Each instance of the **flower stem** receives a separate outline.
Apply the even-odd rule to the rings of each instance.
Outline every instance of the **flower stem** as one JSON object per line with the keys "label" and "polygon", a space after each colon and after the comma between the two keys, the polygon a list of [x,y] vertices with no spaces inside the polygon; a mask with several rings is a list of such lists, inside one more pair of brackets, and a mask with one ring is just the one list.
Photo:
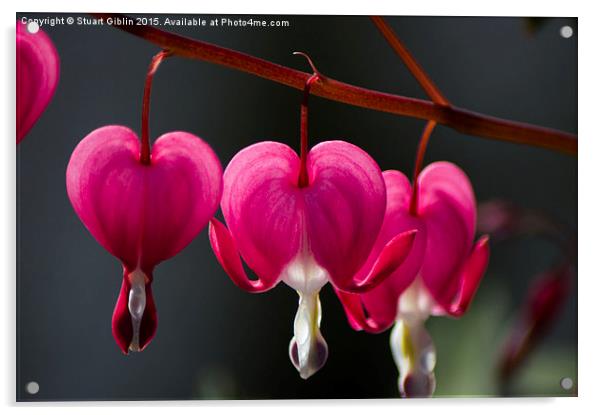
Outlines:
{"label": "flower stem", "polygon": [[152,59],[148,69],[144,87],[144,91],[142,107],[141,134],[141,142],[140,161],[142,164],[149,165],[151,161],[150,154],[149,125],[150,100],[153,76],[161,63],[164,59],[172,54],[169,50],[163,50],[155,55]]}
{"label": "flower stem", "polygon": [[309,181],[307,169],[308,139],[308,104],[310,89],[313,83],[320,79],[321,75],[317,70],[309,56],[301,52],[294,52],[295,55],[301,55],[307,59],[314,72],[313,74],[306,82],[303,92],[300,114],[300,166],[298,182],[298,187],[301,188],[308,186]]}
{"label": "flower stem", "polygon": [[413,177],[413,187],[409,210],[411,215],[416,216],[418,209],[418,177],[421,171],[427,146],[432,132],[437,124],[431,120],[427,124],[424,129],[420,140],[415,162]]}
{"label": "flower stem", "polygon": [[[493,117],[473,112],[453,106],[444,106],[428,101],[370,90],[323,77],[321,82],[312,89],[311,94],[335,101],[373,110],[428,120],[433,120],[465,134],[540,147],[573,155],[577,155],[577,137],[573,134],[538,126]],[[243,53],[201,41],[195,40],[149,26],[121,24],[113,26],[170,51],[175,55],[205,61],[248,73],[303,91],[306,82],[312,75]],[[98,18],[124,18],[122,14],[102,13],[91,13]]]}
{"label": "flower stem", "polygon": [[450,104],[424,70],[397,36],[391,28],[382,17],[376,16],[371,16],[370,18],[374,24],[379,30],[389,44],[402,60],[408,69],[416,79],[434,103],[443,106],[449,106]]}

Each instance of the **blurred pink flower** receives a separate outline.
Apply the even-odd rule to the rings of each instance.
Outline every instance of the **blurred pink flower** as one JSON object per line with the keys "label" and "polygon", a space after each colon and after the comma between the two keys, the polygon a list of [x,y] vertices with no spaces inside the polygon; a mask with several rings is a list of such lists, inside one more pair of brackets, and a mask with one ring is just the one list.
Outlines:
{"label": "blurred pink flower", "polygon": [[[487,266],[489,255],[488,237],[483,237],[474,244],[476,213],[476,202],[470,181],[456,165],[446,162],[436,162],[426,167],[418,176],[417,188],[413,189],[408,180],[401,172],[387,171],[383,173],[387,190],[387,207],[383,226],[369,258],[374,259],[383,247],[384,242],[391,236],[412,229],[418,229],[413,247],[404,264],[393,272],[383,283],[368,292],[357,294],[336,290],[346,312],[350,324],[354,329],[377,333],[383,331],[398,321],[391,335],[391,344],[394,358],[400,370],[400,391],[403,396],[427,396],[432,394],[435,384],[433,372],[435,361],[435,351],[429,336],[423,326],[429,315],[461,316],[469,306]],[[363,267],[371,267],[370,259]]]}
{"label": "blurred pink flower", "polygon": [[59,68],[60,64],[57,52],[50,38],[41,30],[31,34],[27,29],[27,25],[17,20],[16,27],[16,89],[17,93],[16,104],[16,142],[19,143],[29,131],[41,115],[49,103],[55,91],[59,78]]}
{"label": "blurred pink flower", "polygon": [[521,213],[519,209],[508,201],[500,200],[492,200],[478,204],[478,210],[477,229],[481,232],[489,234],[493,239],[502,240],[514,235],[518,231],[521,224]]}
{"label": "blurred pink flower", "polygon": [[[414,241],[415,229],[410,226],[382,241],[378,255],[372,255],[369,266],[365,265],[383,222],[386,204],[386,190],[382,174],[376,162],[360,148],[344,141],[327,141],[317,145],[307,152],[306,165],[289,146],[274,142],[262,142],[243,149],[231,160],[224,173],[224,191],[221,206],[227,227],[214,218],[210,225],[210,242],[219,262],[236,285],[250,292],[265,292],[282,280],[300,295],[299,307],[294,324],[294,335],[289,348],[291,360],[305,380],[323,366],[327,358],[328,348],[319,330],[321,315],[319,291],[328,281],[340,290],[352,292],[365,292],[380,283],[404,261]],[[257,275],[257,280],[249,280],[243,268],[240,256]]]}
{"label": "blurred pink flower", "polygon": [[206,143],[194,135],[184,132],[170,132],[159,137],[153,146],[149,165],[140,161],[141,145],[137,135],[127,127],[112,125],[94,130],[78,144],[70,159],[66,176],[68,196],[78,216],[97,241],[123,263],[123,283],[114,312],[112,326],[114,338],[123,352],[143,350],[155,334],[157,322],[156,311],[151,289],[154,268],[159,263],[175,255],[191,242],[217,210],[222,190],[222,169],[218,158]]}
{"label": "blurred pink flower", "polygon": [[573,276],[572,268],[567,264],[546,271],[541,274],[531,283],[527,297],[523,303],[519,317],[513,326],[503,348],[498,368],[501,378],[505,381],[510,378],[525,360],[536,345],[540,342],[566,302],[570,291],[570,287]]}

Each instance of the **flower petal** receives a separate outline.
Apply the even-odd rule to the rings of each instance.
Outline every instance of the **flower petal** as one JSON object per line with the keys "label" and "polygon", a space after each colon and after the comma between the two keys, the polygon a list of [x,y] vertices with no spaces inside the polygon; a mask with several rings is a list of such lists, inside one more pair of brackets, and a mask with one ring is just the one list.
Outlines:
{"label": "flower petal", "polygon": [[465,313],[471,302],[483,276],[487,267],[490,253],[489,246],[489,240],[488,236],[483,236],[477,242],[471,254],[465,263],[462,269],[460,278],[461,282],[460,290],[457,298],[455,302],[447,311],[452,316],[458,317]]}
{"label": "flower petal", "polygon": [[151,167],[148,171],[148,187],[145,207],[141,262],[143,267],[147,264],[154,264],[174,256],[190,243],[208,223],[218,209],[222,191],[222,170],[220,161],[208,144],[194,135],[179,131],[166,133],[158,138],[153,145],[151,156],[152,160]]}
{"label": "flower petal", "polygon": [[464,172],[456,165],[452,163],[443,161],[428,164],[420,174],[418,179],[419,191],[419,212],[421,211],[420,207],[425,207],[437,200],[441,193],[446,194],[458,212],[466,229],[467,234],[474,235],[476,223],[476,201],[471,182]]}
{"label": "flower petal", "polygon": [[424,322],[420,320],[414,320],[408,321],[398,320],[391,331],[390,344],[393,357],[399,372],[398,385],[401,396],[405,398],[431,397],[434,392],[436,384],[434,373],[436,362],[436,351],[432,339],[424,327]]}
{"label": "flower petal", "polygon": [[227,228],[218,220],[214,218],[210,220],[209,231],[210,244],[219,262],[235,284],[240,288],[250,292],[263,292],[268,290],[278,283],[278,279],[267,282],[261,278],[257,280],[250,280],[244,270],[236,244]]}
{"label": "flower petal", "polygon": [[[391,323],[384,319],[383,320],[384,322],[374,319],[370,316],[367,315],[362,302],[362,295],[358,294],[350,293],[334,288],[337,295],[342,304],[348,320],[349,324],[354,330],[359,331],[363,330],[370,333],[379,333],[390,327]],[[393,312],[393,321],[395,317],[395,312]]]}
{"label": "flower petal", "polygon": [[[381,171],[375,161],[365,152],[355,145],[342,141],[327,141],[317,145],[309,151],[307,164],[310,184],[303,192],[306,209],[307,230],[309,247],[318,264],[328,271],[332,283],[342,289],[354,290],[358,283],[353,279],[356,273],[364,264],[376,240],[383,221],[386,205],[386,190]],[[383,263],[384,268],[389,265]]]}
{"label": "flower petal", "polygon": [[19,143],[29,131],[46,108],[55,92],[59,80],[60,64],[59,57],[53,43],[44,31],[40,30],[36,33],[29,33],[26,24],[18,21],[16,26],[16,62],[17,66],[16,81],[17,98],[16,119],[17,143]]}
{"label": "flower petal", "polygon": [[[119,347],[125,355],[129,353],[134,333],[132,318],[128,307],[129,295],[132,287],[128,276],[132,273],[124,266],[124,273],[122,285],[114,310],[112,320],[112,334]],[[146,302],[139,328],[138,351],[142,351],[150,342],[155,335],[157,327],[157,313],[151,288],[152,278],[152,274],[148,274],[149,282],[145,284],[145,288]]]}
{"label": "flower petal", "polygon": [[[273,286],[279,279],[286,265],[290,263],[301,250],[304,232],[303,203],[303,196],[296,185],[299,166],[299,159],[295,152],[286,145],[275,142],[260,142],[242,150],[231,160],[224,173],[224,192],[221,205],[226,224],[242,258],[266,286]],[[223,260],[231,261],[233,254],[229,251],[227,257],[223,255]],[[236,278],[238,282],[244,281],[240,273],[236,272]]]}
{"label": "flower petal", "polygon": [[455,165],[445,162],[439,162],[428,165],[419,177],[419,202],[418,213],[421,219],[425,222],[428,241],[426,246],[425,255],[422,268],[420,272],[426,286],[439,305],[445,309],[449,309],[459,290],[461,282],[461,269],[470,252],[475,231],[476,211],[476,204],[470,183],[465,174]]}
{"label": "flower petal", "polygon": [[414,243],[417,231],[415,229],[400,233],[390,240],[383,248],[368,274],[364,279],[360,280],[354,279],[344,285],[340,285],[336,288],[347,291],[357,293],[365,293],[373,289],[383,282],[388,277],[403,264],[410,253]]}
{"label": "flower petal", "polygon": [[139,143],[136,134],[127,127],[117,126],[107,126],[93,131],[80,142],[73,152],[67,168],[67,192],[75,211],[88,230],[105,249],[118,258],[131,270],[137,268],[139,242],[143,221],[142,215],[146,174],[139,170],[137,157],[139,153]]}
{"label": "flower petal", "polygon": [[299,372],[301,378],[307,379],[321,369],[326,363],[328,356],[328,346],[320,331],[321,313],[321,307],[319,297],[319,292],[307,293],[299,292],[300,297],[298,310],[294,322],[294,335],[289,344],[289,356],[292,363]]}
{"label": "flower petal", "polygon": [[411,194],[411,186],[405,175],[397,171],[384,171],[383,176],[386,184],[387,194],[387,204],[385,218],[378,238],[368,259],[355,278],[362,278],[375,263],[375,258],[379,257],[388,241],[399,232],[403,233],[410,229],[418,229],[411,249],[383,282],[371,290],[360,295],[336,291],[346,311],[350,325],[357,330],[364,330],[368,332],[382,332],[392,325],[396,317],[399,297],[415,278],[421,266],[426,242],[425,228],[421,220],[408,214],[409,201]]}

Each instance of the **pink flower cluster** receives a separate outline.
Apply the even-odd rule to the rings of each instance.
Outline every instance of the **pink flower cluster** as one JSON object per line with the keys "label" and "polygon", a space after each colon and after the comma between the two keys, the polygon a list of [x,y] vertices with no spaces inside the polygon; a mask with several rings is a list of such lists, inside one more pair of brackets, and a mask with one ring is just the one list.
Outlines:
{"label": "pink flower cluster", "polygon": [[[289,350],[291,361],[305,379],[325,365],[329,349],[320,331],[321,311],[319,292],[327,283],[333,284],[353,329],[379,333],[395,325],[391,339],[393,356],[400,369],[399,389],[404,396],[430,396],[434,389],[434,346],[422,323],[431,315],[460,316],[465,312],[486,269],[490,250],[485,236],[473,244],[475,236],[476,204],[471,182],[457,165],[438,161],[424,168],[413,185],[401,171],[381,171],[376,161],[360,148],[345,141],[324,141],[309,150],[302,137],[301,157],[285,144],[269,141],[245,147],[231,160],[222,175],[221,162],[206,142],[190,133],[178,131],[165,134],[154,142],[148,163],[144,161],[139,137],[127,127],[112,125],[94,130],[80,142],[71,156],[66,173],[67,193],[76,213],[94,238],[123,264],[123,282],[113,316],[113,335],[123,352],[144,350],[156,333],[157,315],[151,288],[155,266],[180,252],[209,224],[209,240],[217,259],[236,286],[253,293],[268,291],[281,281],[299,293],[299,304]],[[18,142],[23,137],[51,99],[58,77],[58,57],[48,38],[42,33],[26,35],[21,24],[17,26],[18,72]],[[258,278],[250,279],[243,268],[243,260]],[[225,224],[214,218],[220,202]],[[302,115],[302,135],[306,128],[307,107]]]}

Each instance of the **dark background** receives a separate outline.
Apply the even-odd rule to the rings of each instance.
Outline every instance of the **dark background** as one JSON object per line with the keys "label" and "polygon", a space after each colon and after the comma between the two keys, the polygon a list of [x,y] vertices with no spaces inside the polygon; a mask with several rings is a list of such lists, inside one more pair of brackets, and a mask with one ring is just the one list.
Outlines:
{"label": "dark background", "polygon": [[[51,104],[17,150],[18,255],[17,396],[18,400],[107,400],[229,398],[397,398],[397,374],[388,345],[388,334],[370,335],[349,329],[342,308],[329,286],[322,291],[322,331],[331,349],[327,366],[307,381],[301,380],[287,357],[297,303],[297,294],[282,283],[266,294],[251,295],[235,287],[215,260],[204,229],[183,252],[157,267],[153,287],[159,314],[158,334],[143,353],[123,356],[112,338],[110,323],[122,276],[120,263],[97,244],[76,217],[65,192],[65,170],[73,148],[92,130],[108,124],[122,124],[139,131],[142,91],[147,65],[158,48],[112,27],[74,26],[42,27],[54,41],[61,60],[61,79]],[[532,33],[525,18],[391,17],[388,21],[446,95],[456,105],[487,114],[577,133],[577,19],[548,19]],[[279,140],[298,150],[300,92],[257,77],[199,61],[173,57],[161,66],[154,83],[151,119],[151,137],[173,130],[186,130],[203,138],[213,147],[225,167],[239,149],[261,140]],[[291,21],[290,28],[165,28],[176,32],[228,47],[309,72],[307,62],[291,53],[298,50],[309,54],[323,74],[345,82],[402,95],[425,98],[423,92],[366,16],[273,16]],[[438,349],[437,396],[500,394],[493,371],[498,351],[533,275],[553,265],[559,256],[553,247],[537,240],[493,245],[490,267],[470,312],[460,320],[433,318],[427,323]],[[523,207],[541,209],[576,232],[577,218],[577,158],[545,150],[463,135],[443,126],[436,128],[425,161],[449,160],[461,166],[471,178],[478,201],[502,197]],[[341,138],[361,146],[376,159],[382,169],[398,169],[410,175],[423,121],[375,112],[313,97],[310,101],[310,143]],[[555,327],[515,380],[513,395],[563,395],[559,378],[570,375],[576,382],[576,289]],[[39,394],[27,395],[24,385],[31,380],[40,383]],[[575,30],[572,39],[561,38],[559,28],[568,24]],[[53,16],[25,12],[28,17]],[[271,16],[241,16],[267,19]]]}

